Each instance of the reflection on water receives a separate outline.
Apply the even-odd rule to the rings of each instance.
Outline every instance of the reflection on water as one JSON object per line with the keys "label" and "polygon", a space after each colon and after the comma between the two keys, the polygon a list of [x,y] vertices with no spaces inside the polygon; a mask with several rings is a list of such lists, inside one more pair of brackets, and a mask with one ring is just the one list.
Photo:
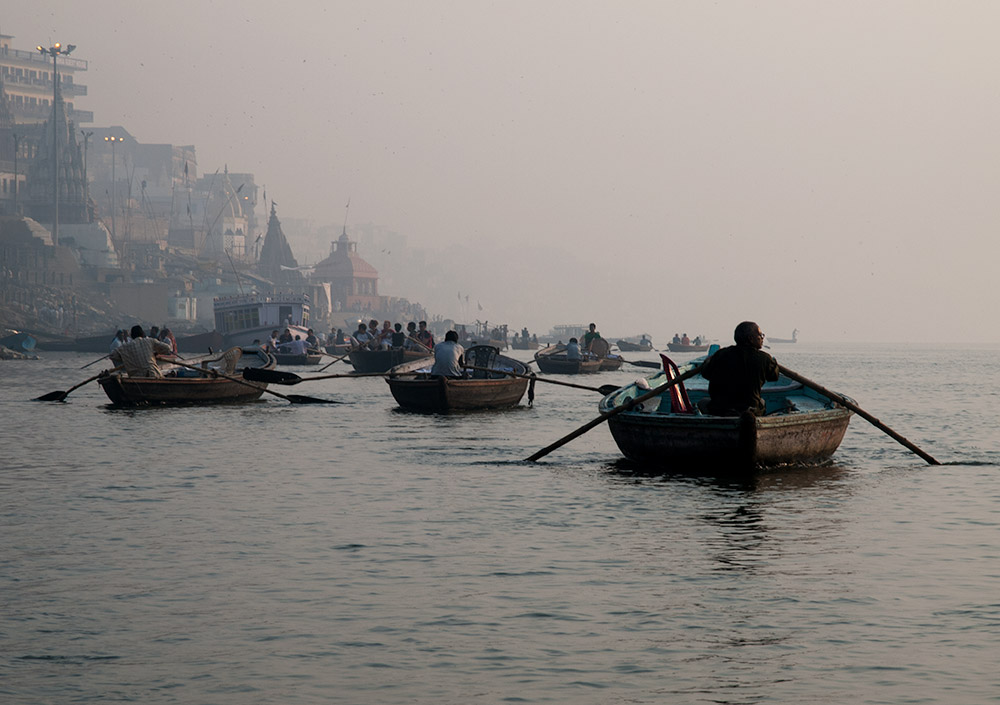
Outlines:
{"label": "reflection on water", "polygon": [[[539,384],[535,405],[494,414],[417,415],[398,411],[381,379],[317,381],[306,393],[351,402],[329,407],[289,405],[278,399],[225,408],[110,410],[98,387],[83,387],[63,405],[24,401],[77,382],[87,356],[52,356],[14,375],[3,365],[0,479],[0,594],[7,619],[1,632],[0,695],[4,702],[327,703],[422,703],[517,702],[616,703],[986,702],[995,695],[1000,608],[992,600],[1000,501],[997,434],[979,390],[997,382],[982,350],[976,375],[959,370],[946,383],[928,376],[934,351],[890,352],[892,390],[879,387],[877,350],[826,351],[802,347],[781,360],[814,380],[829,380],[941,459],[964,464],[930,467],[855,418],[835,461],[823,466],[762,472],[745,479],[644,473],[620,457],[605,426],[596,428],[535,464],[520,460],[596,416],[597,394]],[[942,406],[954,410],[965,425],[940,438]],[[601,381],[631,382],[635,371],[601,375]]]}

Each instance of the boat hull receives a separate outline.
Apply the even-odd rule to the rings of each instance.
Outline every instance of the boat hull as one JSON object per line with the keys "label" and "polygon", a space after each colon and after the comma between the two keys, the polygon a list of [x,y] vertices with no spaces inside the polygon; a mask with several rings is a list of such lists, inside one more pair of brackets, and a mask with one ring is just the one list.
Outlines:
{"label": "boat hull", "polygon": [[598,359],[569,360],[565,356],[545,355],[536,355],[536,360],[540,371],[547,374],[591,374],[598,373],[601,369],[602,360]]}
{"label": "boat hull", "polygon": [[605,357],[600,360],[601,364],[599,370],[602,371],[615,371],[621,368],[624,361],[619,357]]}
{"label": "boat hull", "polygon": [[222,378],[133,378],[117,375],[111,375],[97,380],[113,404],[122,406],[239,403],[257,400],[262,396],[267,385],[262,383],[241,383]]}
{"label": "boat hull", "polygon": [[634,343],[623,340],[618,340],[616,344],[621,352],[647,352],[653,349],[652,344],[644,344]]}
{"label": "boat hull", "polygon": [[401,407],[408,410],[430,413],[438,413],[461,410],[477,410],[509,408],[518,405],[527,388],[529,380],[521,378],[491,379],[452,379],[440,377],[424,379],[387,378],[392,395]]}
{"label": "boat hull", "polygon": [[276,365],[294,366],[317,365],[321,363],[323,356],[319,354],[289,354],[275,353]]}
{"label": "boat hull", "polygon": [[842,441],[852,413],[842,407],[818,412],[760,417],[720,417],[696,415],[660,415],[625,412],[609,419],[609,428],[618,447],[627,458],[643,464],[666,467],[678,472],[736,470],[792,464],[821,462],[832,456]]}
{"label": "boat hull", "polygon": [[532,341],[524,341],[518,340],[511,343],[512,349],[519,350],[535,350],[539,349],[539,343]]}
{"label": "boat hull", "polygon": [[349,360],[357,373],[369,373],[388,372],[391,368],[408,361],[421,359],[427,356],[426,352],[408,351],[400,347],[387,350],[356,350],[349,353]]}

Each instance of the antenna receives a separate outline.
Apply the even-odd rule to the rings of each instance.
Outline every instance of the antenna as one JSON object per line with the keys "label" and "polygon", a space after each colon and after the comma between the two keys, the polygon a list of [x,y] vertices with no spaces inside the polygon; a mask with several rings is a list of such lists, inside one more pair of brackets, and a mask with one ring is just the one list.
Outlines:
{"label": "antenna", "polygon": [[346,233],[346,224],[348,219],[348,215],[350,204],[350,196],[349,198],[345,208],[345,215],[343,228],[343,232]]}

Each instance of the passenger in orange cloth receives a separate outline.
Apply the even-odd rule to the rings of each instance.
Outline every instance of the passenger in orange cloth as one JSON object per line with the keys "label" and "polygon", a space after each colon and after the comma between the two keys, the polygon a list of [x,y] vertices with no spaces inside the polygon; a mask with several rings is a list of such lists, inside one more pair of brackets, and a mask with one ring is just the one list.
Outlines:
{"label": "passenger in orange cloth", "polygon": [[684,333],[681,339],[681,343],[684,345],[688,345],[692,344],[690,339],[686,333]]}
{"label": "passenger in orange cloth", "polygon": [[160,334],[160,341],[169,345],[172,349],[174,355],[176,355],[178,351],[175,336],[169,328],[163,328]]}

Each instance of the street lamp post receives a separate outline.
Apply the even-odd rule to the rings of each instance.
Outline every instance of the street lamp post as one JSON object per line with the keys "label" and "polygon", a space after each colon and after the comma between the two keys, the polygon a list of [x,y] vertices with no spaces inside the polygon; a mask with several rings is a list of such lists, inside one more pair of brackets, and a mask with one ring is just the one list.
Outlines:
{"label": "street lamp post", "polygon": [[89,177],[87,169],[88,161],[87,154],[88,150],[89,138],[93,135],[93,131],[89,131],[81,130],[81,133],[84,139],[84,185],[85,189],[84,196],[85,204],[89,203]]}
{"label": "street lamp post", "polygon": [[47,49],[40,45],[36,47],[41,54],[53,56],[53,116],[52,120],[53,138],[53,225],[52,233],[53,245],[59,245],[58,227],[59,221],[59,176],[58,141],[57,118],[59,81],[57,67],[57,59],[59,55],[68,55],[75,49],[75,45],[68,45],[64,48],[60,43],[56,43]]}
{"label": "street lamp post", "polygon": [[116,165],[116,156],[115,148],[117,143],[123,140],[115,136],[107,136],[103,139],[112,145],[112,189],[111,194],[112,202],[111,206],[112,210],[112,238],[117,247],[115,214],[116,204],[116,175],[115,171]]}

